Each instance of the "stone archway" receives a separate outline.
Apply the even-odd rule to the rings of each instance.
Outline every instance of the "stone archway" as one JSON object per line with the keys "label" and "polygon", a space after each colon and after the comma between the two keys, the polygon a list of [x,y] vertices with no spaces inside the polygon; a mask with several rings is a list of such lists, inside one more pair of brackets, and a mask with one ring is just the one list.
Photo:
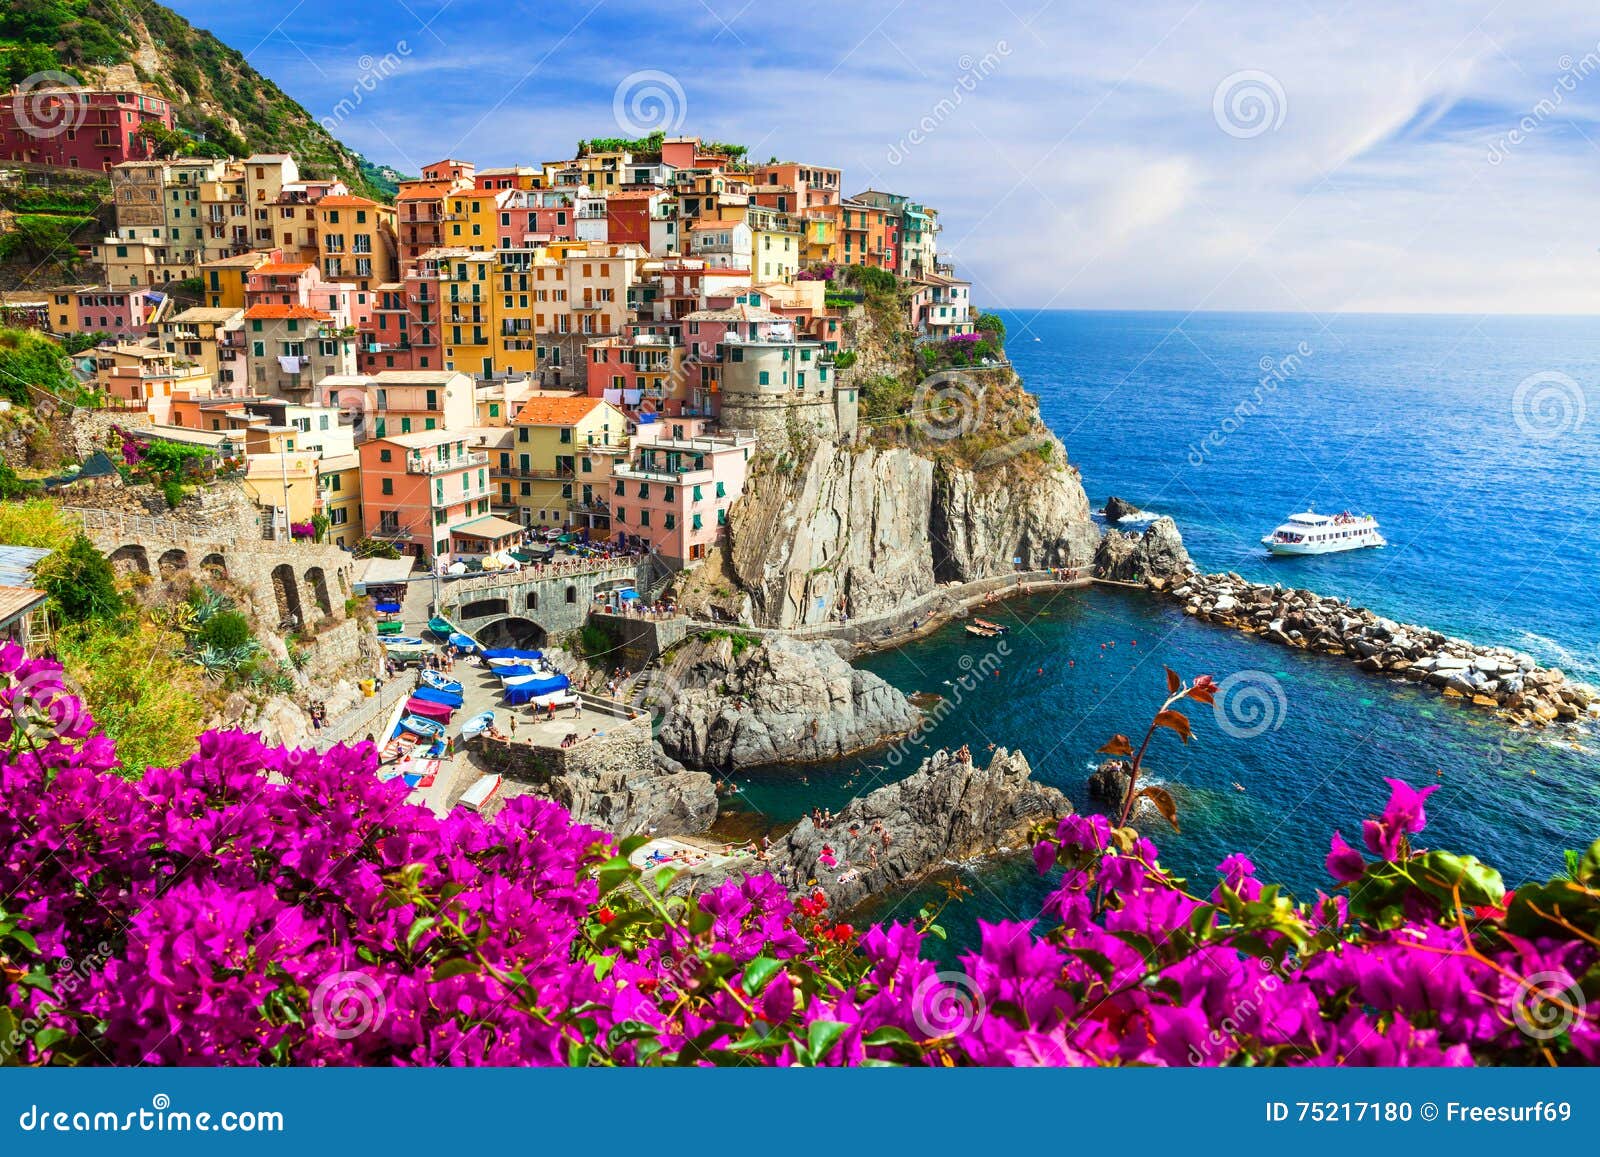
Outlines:
{"label": "stone archway", "polygon": [[543,649],[548,639],[548,634],[544,628],[532,620],[515,616],[509,616],[497,620],[475,630],[474,637],[482,644],[489,647],[515,647],[531,649]]}
{"label": "stone archway", "polygon": [[325,573],[321,567],[309,567],[305,573],[305,579],[311,590],[313,600],[316,606],[324,616],[332,616],[332,607],[330,595]]}
{"label": "stone archway", "polygon": [[162,577],[168,578],[188,568],[188,559],[187,552],[180,548],[172,548],[162,553],[158,559],[158,567]]}
{"label": "stone archway", "polygon": [[305,624],[298,583],[291,565],[285,563],[276,566],[270,574],[277,606],[281,622],[292,623],[296,626]]}
{"label": "stone archway", "polygon": [[220,552],[214,552],[204,556],[201,561],[201,568],[206,571],[212,572],[219,577],[226,578],[228,573],[225,557]]}
{"label": "stone archway", "polygon": [[459,613],[462,619],[473,619],[496,615],[504,615],[510,612],[509,601],[505,598],[495,598],[483,599],[461,606]]}
{"label": "stone archway", "polygon": [[151,574],[148,553],[145,547],[139,544],[126,544],[111,553],[108,560],[119,574],[141,573],[147,576]]}

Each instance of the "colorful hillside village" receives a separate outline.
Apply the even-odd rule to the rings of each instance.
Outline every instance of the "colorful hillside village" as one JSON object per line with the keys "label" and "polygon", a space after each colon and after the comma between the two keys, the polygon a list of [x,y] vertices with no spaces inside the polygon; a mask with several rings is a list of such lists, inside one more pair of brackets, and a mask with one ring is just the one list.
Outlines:
{"label": "colorful hillside village", "polygon": [[354,195],[340,181],[306,179],[287,153],[233,160],[132,158],[109,162],[116,230],[92,246],[102,282],[8,295],[8,313],[54,332],[109,335],[79,358],[114,406],[144,413],[132,436],[202,445],[236,466],[278,533],[314,522],[340,547],[376,538],[432,567],[479,559],[534,531],[652,551],[672,567],[694,566],[716,542],[756,453],[801,426],[841,440],[857,434],[857,390],[841,342],[861,296],[841,289],[852,265],[889,271],[903,284],[907,326],[930,341],[973,333],[970,285],[938,258],[938,212],[906,195],[869,190],[846,197],[840,169],[793,162],[752,164],[686,136],[664,138],[648,153],[599,149],[543,165],[485,168],[450,158],[400,183],[393,205]]}

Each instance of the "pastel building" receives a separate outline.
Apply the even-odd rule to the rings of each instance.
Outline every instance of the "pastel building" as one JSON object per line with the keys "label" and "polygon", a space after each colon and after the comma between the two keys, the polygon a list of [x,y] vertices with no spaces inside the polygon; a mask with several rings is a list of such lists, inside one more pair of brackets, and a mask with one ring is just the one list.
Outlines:
{"label": "pastel building", "polygon": [[915,277],[908,306],[912,323],[920,334],[943,338],[973,332],[973,318],[971,312],[971,282],[931,272]]}
{"label": "pastel building", "polygon": [[369,439],[360,445],[361,510],[365,535],[390,542],[403,553],[429,561],[451,558],[454,549],[452,535],[460,528],[492,514],[487,454],[470,448],[468,435],[463,431],[434,430]]}
{"label": "pastel building", "polygon": [[516,434],[509,456],[497,472],[503,487],[510,483],[515,489],[502,495],[518,507],[523,525],[566,526],[569,522],[569,503],[592,504],[596,497],[605,497],[598,484],[609,475],[611,463],[628,452],[628,419],[621,409],[600,399],[542,392],[528,399],[511,422]]}
{"label": "pastel building", "polygon": [[320,404],[341,413],[358,441],[395,435],[440,430],[461,431],[478,424],[476,416],[476,397],[473,379],[466,374],[444,370],[418,371],[384,371],[373,374],[332,375],[322,379],[317,387]]}
{"label": "pastel building", "polygon": [[[25,91],[15,87],[0,100],[0,157],[15,162],[108,172],[118,163],[154,155],[143,131],[151,125],[170,130],[175,126],[169,101],[137,91],[80,87]],[[37,131],[37,125],[71,126],[48,136]]]}
{"label": "pastel building", "polygon": [[165,299],[150,289],[141,287],[118,288],[106,286],[93,286],[73,289],[73,330],[82,333],[107,333],[121,338],[144,337],[149,330],[155,315]]}
{"label": "pastel building", "polygon": [[725,534],[729,506],[742,494],[749,461],[756,449],[756,438],[746,434],[663,437],[650,429],[659,422],[639,427],[642,436],[636,443],[630,461],[613,466],[610,502],[610,529],[617,540],[654,549],[668,564],[679,568],[697,565]]}

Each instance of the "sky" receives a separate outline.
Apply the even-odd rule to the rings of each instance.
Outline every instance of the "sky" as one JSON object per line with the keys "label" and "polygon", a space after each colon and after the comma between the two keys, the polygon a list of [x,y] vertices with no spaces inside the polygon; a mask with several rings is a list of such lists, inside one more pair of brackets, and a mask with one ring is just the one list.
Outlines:
{"label": "sky", "polygon": [[1227,1],[856,0],[777,4],[764,0],[288,0],[169,0],[169,5],[236,48],[353,148],[408,173],[447,155],[490,166],[568,158],[578,139],[663,131],[747,144],[752,155],[842,167],[847,194],[871,187],[907,194],[940,210],[941,241],[985,308],[1505,313],[1600,313],[1600,9],[1589,0],[1525,4],[1486,0],[1278,0],[1270,5]]}

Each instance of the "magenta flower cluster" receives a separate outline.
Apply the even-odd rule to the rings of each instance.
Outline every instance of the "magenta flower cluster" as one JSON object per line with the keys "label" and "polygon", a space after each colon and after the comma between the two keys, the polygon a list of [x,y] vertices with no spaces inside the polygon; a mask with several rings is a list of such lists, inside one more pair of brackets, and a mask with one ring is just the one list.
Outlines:
{"label": "magenta flower cluster", "polygon": [[443,819],[407,802],[403,784],[377,781],[370,744],[316,753],[268,746],[243,732],[208,732],[194,758],[131,782],[119,775],[115,750],[50,665],[7,645],[0,652],[0,1017],[21,1063],[264,1065],[866,1064],[1095,1065],[1592,1063],[1600,1059],[1594,995],[1600,922],[1600,844],[1559,879],[1505,893],[1494,872],[1468,857],[1416,849],[1426,795],[1394,780],[1390,807],[1367,828],[1368,860],[1336,837],[1329,864],[1346,891],[1302,906],[1258,879],[1248,858],[1229,856],[1203,894],[1163,869],[1151,842],[1098,816],[1068,816],[1037,841],[1035,861],[1056,883],[1038,920],[983,924],[980,949],[947,968],[923,955],[927,922],[855,928],[829,920],[826,895],[791,900],[770,876],[731,880],[688,897],[643,878],[625,860],[631,845],[575,824],[557,805],[513,797],[492,820],[460,812]]}

